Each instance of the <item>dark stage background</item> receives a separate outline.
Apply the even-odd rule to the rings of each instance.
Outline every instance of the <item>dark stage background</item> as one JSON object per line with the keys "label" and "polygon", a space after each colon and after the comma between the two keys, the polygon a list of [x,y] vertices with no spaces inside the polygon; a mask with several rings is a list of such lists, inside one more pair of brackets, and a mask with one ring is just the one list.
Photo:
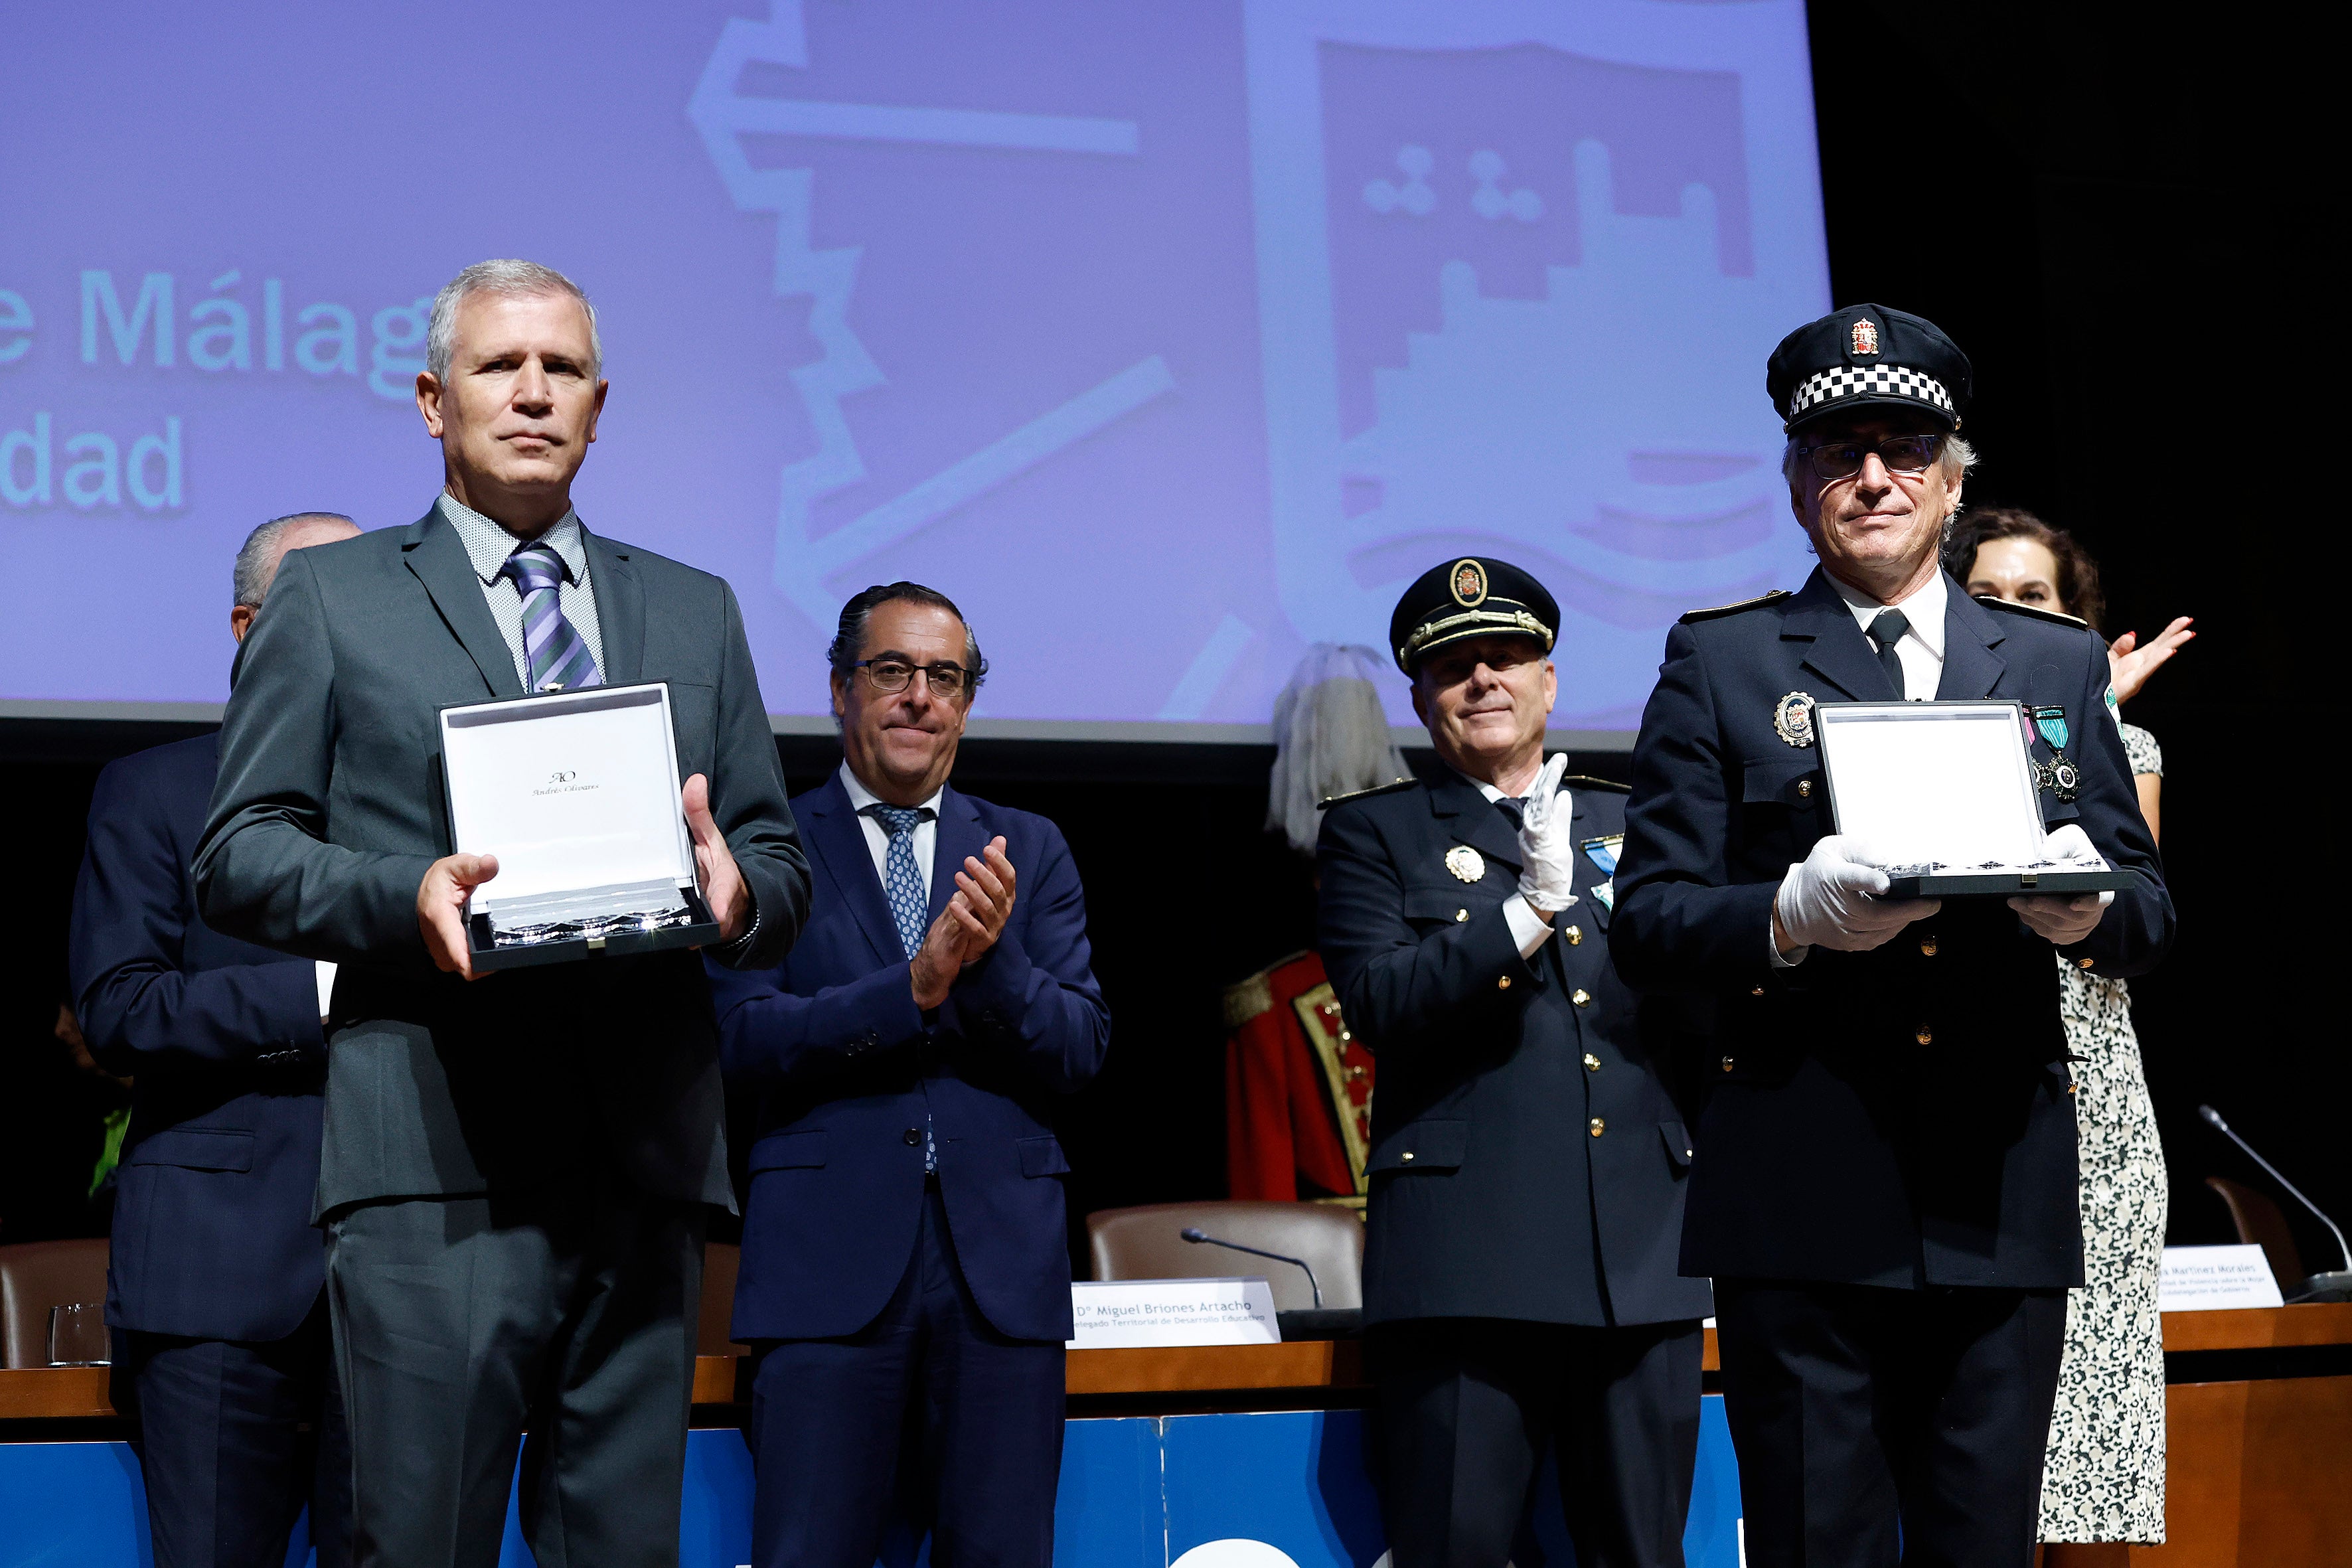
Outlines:
{"label": "dark stage background", "polygon": [[[2344,700],[2299,633],[2340,595],[2339,485],[2319,464],[2344,443],[2333,427],[2341,339],[2317,234],[2341,178],[2318,167],[2292,110],[2316,69],[2269,37],[2164,27],[2146,10],[1816,2],[1812,49],[1834,297],[1917,310],[1942,323],[1973,356],[1979,391],[1968,430],[1984,457],[1969,500],[2029,508],[2084,538],[2107,576],[2112,634],[2193,614],[2200,635],[2128,712],[2165,746],[2164,846],[2182,929],[2168,967],[2133,984],[2136,1015],[2170,1168],[2174,1242],[2231,1239],[2207,1174],[2270,1183],[2194,1117],[2210,1100],[2331,1211],[2352,1210],[2340,1119],[2348,1083],[2333,979],[2341,972],[2334,877],[2341,839],[2326,735],[2342,732]],[[1087,882],[1097,966],[1116,1017],[1109,1068],[1064,1114],[1074,1210],[1223,1194],[1221,987],[1308,943],[1313,898],[1307,868],[1262,832],[1268,749],[971,742],[958,784],[1061,823]],[[18,877],[0,920],[0,1241],[88,1231],[104,1223],[81,1199],[110,1090],[75,1068],[48,1033],[62,990],[65,914],[90,787],[100,762],[175,733],[152,727],[0,723],[0,806],[15,830]],[[796,790],[831,765],[825,744],[790,741],[784,757]],[[2323,1227],[2291,1211],[2310,1268],[2336,1261]],[[1617,772],[1622,758],[1584,757],[1588,771]]]}

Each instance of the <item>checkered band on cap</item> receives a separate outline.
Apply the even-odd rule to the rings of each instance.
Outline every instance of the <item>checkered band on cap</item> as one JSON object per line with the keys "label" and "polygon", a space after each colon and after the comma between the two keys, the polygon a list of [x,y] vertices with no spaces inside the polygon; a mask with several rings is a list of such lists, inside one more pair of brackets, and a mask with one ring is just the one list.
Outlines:
{"label": "checkered band on cap", "polygon": [[1792,421],[1810,409],[1827,404],[1864,395],[1897,396],[1935,406],[1949,416],[1956,416],[1953,400],[1943,384],[1926,372],[1900,365],[1839,366],[1818,372],[1798,385],[1792,395],[1787,418]]}

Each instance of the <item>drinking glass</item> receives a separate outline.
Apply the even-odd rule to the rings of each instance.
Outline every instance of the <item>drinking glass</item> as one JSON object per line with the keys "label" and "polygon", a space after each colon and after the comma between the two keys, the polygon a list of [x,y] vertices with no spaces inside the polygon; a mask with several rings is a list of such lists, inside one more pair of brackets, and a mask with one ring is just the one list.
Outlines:
{"label": "drinking glass", "polygon": [[88,1366],[110,1364],[110,1340],[102,1301],[57,1305],[50,1310],[48,1331],[48,1362],[51,1366]]}

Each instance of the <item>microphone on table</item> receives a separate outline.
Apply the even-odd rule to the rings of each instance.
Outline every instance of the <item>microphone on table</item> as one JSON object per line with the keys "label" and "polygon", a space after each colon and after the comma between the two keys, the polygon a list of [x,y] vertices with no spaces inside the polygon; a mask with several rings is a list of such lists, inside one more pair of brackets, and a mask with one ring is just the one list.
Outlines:
{"label": "microphone on table", "polygon": [[1293,1264],[1305,1272],[1309,1282],[1316,1309],[1320,1310],[1323,1306],[1322,1295],[1312,1268],[1303,1258],[1276,1253],[1213,1237],[1197,1227],[1186,1226],[1180,1231],[1181,1238],[1188,1243],[1213,1245],[1274,1260]]}
{"label": "microphone on table", "polygon": [[2343,1269],[2315,1273],[2297,1286],[2291,1301],[2352,1300],[2352,1247],[2347,1247],[2344,1233],[2334,1221],[2229,1126],[2218,1111],[2209,1105],[2201,1104],[2197,1108],[2200,1118],[2236,1144],[2304,1206],[2319,1218],[2333,1234],[2347,1265]]}

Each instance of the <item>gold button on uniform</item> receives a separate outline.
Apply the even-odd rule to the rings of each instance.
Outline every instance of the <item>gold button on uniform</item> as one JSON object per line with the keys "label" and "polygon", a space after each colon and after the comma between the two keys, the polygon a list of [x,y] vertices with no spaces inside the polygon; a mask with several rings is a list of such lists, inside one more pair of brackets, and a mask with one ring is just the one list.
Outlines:
{"label": "gold button on uniform", "polygon": [[1588,1006],[1591,1000],[1591,993],[1580,988],[1572,992],[1570,999],[1574,1005],[1580,1007]]}
{"label": "gold button on uniform", "polygon": [[1459,909],[1455,917],[1457,922],[1466,921],[1468,917],[1466,909]]}
{"label": "gold button on uniform", "polygon": [[1413,1152],[1408,1151],[1402,1153],[1400,1161],[1407,1163],[1412,1162],[1415,1157]]}
{"label": "gold button on uniform", "polygon": [[1927,1026],[1922,1024],[1916,1032],[1916,1038],[1918,1045],[1925,1046],[1931,1044],[1933,1039],[1932,1030]]}
{"label": "gold button on uniform", "polygon": [[1597,1071],[1602,1064],[1597,1055],[1589,1052],[1584,1054],[1582,1058],[1583,1064],[1588,1071]]}
{"label": "gold button on uniform", "polygon": [[1750,994],[1754,996],[1761,997],[1766,994],[1763,986],[1759,985],[1752,988]]}
{"label": "gold button on uniform", "polygon": [[1497,986],[1499,990],[1507,990],[1510,986],[1512,982],[1509,976],[1506,975],[1498,978]]}
{"label": "gold button on uniform", "polygon": [[1937,943],[1934,936],[1930,934],[1922,940],[1919,945],[1922,955],[1929,957],[1936,956],[1938,951]]}
{"label": "gold button on uniform", "polygon": [[2084,971],[2092,969],[2094,965],[2094,961],[2091,957],[2085,956],[2077,961],[2080,968]]}
{"label": "gold button on uniform", "polygon": [[1798,787],[1798,793],[1801,798],[1809,797],[1811,792],[1811,784],[1810,780],[1800,781]]}
{"label": "gold button on uniform", "polygon": [[1582,939],[1582,933],[1580,926],[1572,924],[1566,927],[1562,934],[1570,945],[1580,945]]}
{"label": "gold button on uniform", "polygon": [[1721,1070],[1727,1073],[1735,1069],[1735,1058],[1730,1056],[1725,1056],[1720,1058]]}
{"label": "gold button on uniform", "polygon": [[1596,1117],[1591,1119],[1589,1124],[1589,1130],[1591,1136],[1597,1138],[1602,1136],[1605,1131],[1605,1119]]}

